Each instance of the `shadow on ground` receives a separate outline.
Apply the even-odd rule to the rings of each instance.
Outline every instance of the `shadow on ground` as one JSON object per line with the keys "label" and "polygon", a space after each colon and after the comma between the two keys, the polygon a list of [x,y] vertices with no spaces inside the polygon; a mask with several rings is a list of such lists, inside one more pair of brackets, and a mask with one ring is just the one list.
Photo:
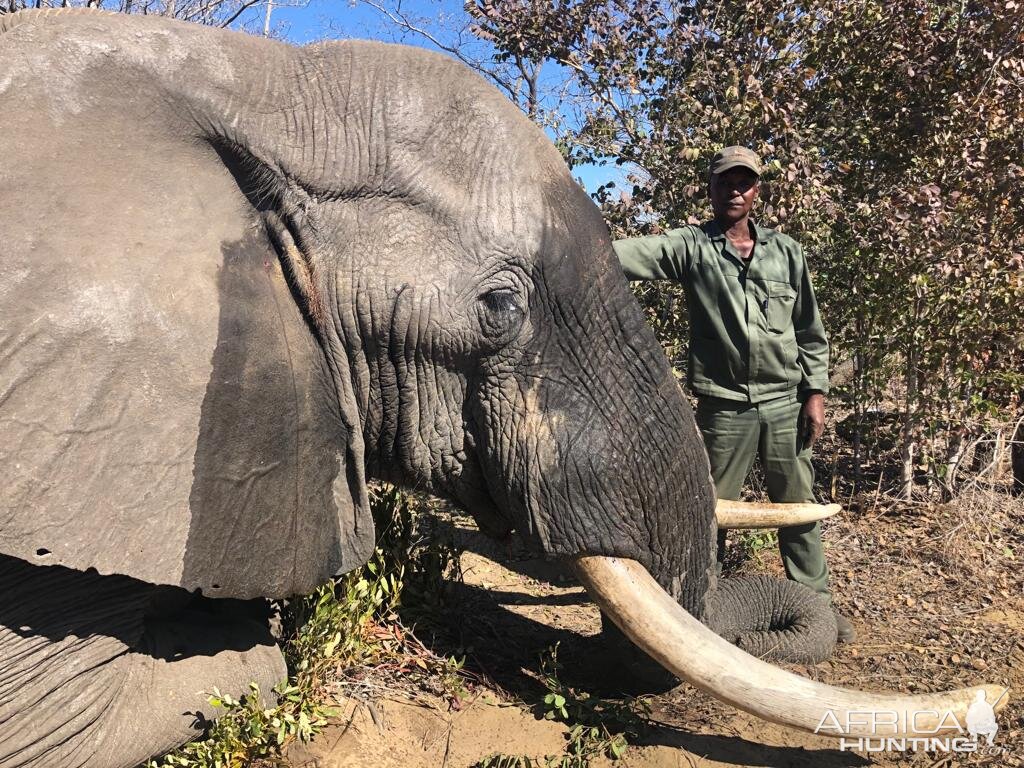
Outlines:
{"label": "shadow on ground", "polygon": [[847,768],[870,765],[870,761],[853,753],[826,749],[808,749],[801,747],[772,746],[737,736],[710,735],[694,733],[672,726],[660,725],[639,739],[638,746],[659,746],[677,748],[715,762],[749,768]]}

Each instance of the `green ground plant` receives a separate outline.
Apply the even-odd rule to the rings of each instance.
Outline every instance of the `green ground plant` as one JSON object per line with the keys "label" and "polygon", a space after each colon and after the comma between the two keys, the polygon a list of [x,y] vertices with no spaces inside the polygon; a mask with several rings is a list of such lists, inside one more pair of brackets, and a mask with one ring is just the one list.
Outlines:
{"label": "green ground plant", "polygon": [[729,539],[729,545],[726,549],[724,565],[726,575],[737,571],[747,562],[755,562],[759,568],[763,568],[766,560],[775,560],[778,556],[778,535],[775,530],[732,530]]}
{"label": "green ground plant", "polygon": [[384,561],[403,565],[404,569],[401,607],[403,619],[410,620],[434,613],[445,605],[453,582],[461,579],[459,568],[460,551],[454,542],[448,520],[433,509],[436,502],[425,497],[413,497],[388,484],[374,489],[371,506],[378,538],[377,545]]}
{"label": "green ground plant", "polygon": [[537,757],[522,755],[492,754],[477,762],[473,768],[586,768],[595,759],[602,758],[617,761],[624,756],[630,744],[635,742],[646,727],[650,710],[646,700],[632,697],[620,700],[610,700],[597,697],[586,691],[566,685],[559,677],[558,644],[550,648],[541,656],[539,678],[546,691],[539,706],[544,719],[562,722],[570,726],[562,754]]}

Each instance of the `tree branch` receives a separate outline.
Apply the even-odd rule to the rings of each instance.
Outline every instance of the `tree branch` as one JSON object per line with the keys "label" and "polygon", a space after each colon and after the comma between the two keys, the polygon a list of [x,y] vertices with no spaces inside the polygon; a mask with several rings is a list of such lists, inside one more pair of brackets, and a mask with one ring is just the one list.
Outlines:
{"label": "tree branch", "polygon": [[222,29],[227,27],[236,20],[247,10],[253,6],[265,1],[263,0],[245,0],[238,10],[227,19],[219,24]]}

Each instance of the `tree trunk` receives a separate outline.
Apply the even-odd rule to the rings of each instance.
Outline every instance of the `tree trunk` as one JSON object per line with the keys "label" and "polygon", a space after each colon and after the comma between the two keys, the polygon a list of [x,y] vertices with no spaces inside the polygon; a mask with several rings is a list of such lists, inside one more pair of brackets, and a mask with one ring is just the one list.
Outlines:
{"label": "tree trunk", "polygon": [[1013,481],[1012,486],[1012,494],[1018,496],[1024,495],[1024,415],[1018,420],[1016,429],[1014,433],[1011,445],[1011,461]]}
{"label": "tree trunk", "polygon": [[[862,484],[862,468],[863,458],[862,454],[865,402],[867,397],[866,391],[867,387],[866,355],[862,347],[855,351],[853,358],[853,397],[855,417],[855,427],[853,439],[853,457],[854,493],[859,492]],[[865,331],[863,315],[859,312],[856,319],[857,344],[863,345],[867,335]]]}
{"label": "tree trunk", "polygon": [[916,404],[918,391],[917,368],[917,351],[915,346],[911,346],[907,356],[906,369],[906,404],[903,424],[901,452],[902,466],[902,494],[905,499],[911,499],[913,490],[915,448]]}
{"label": "tree trunk", "polygon": [[963,430],[955,432],[950,438],[947,450],[945,468],[941,480],[944,500],[949,501],[955,493],[956,476],[967,444]]}

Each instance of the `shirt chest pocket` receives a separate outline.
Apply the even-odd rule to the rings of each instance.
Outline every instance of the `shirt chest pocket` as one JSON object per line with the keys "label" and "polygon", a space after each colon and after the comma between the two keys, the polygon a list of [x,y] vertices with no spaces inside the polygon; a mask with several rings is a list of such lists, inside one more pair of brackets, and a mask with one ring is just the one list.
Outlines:
{"label": "shirt chest pocket", "polygon": [[781,333],[793,326],[793,313],[796,297],[796,291],[786,282],[767,281],[768,295],[766,302],[766,319],[769,330],[776,333]]}

